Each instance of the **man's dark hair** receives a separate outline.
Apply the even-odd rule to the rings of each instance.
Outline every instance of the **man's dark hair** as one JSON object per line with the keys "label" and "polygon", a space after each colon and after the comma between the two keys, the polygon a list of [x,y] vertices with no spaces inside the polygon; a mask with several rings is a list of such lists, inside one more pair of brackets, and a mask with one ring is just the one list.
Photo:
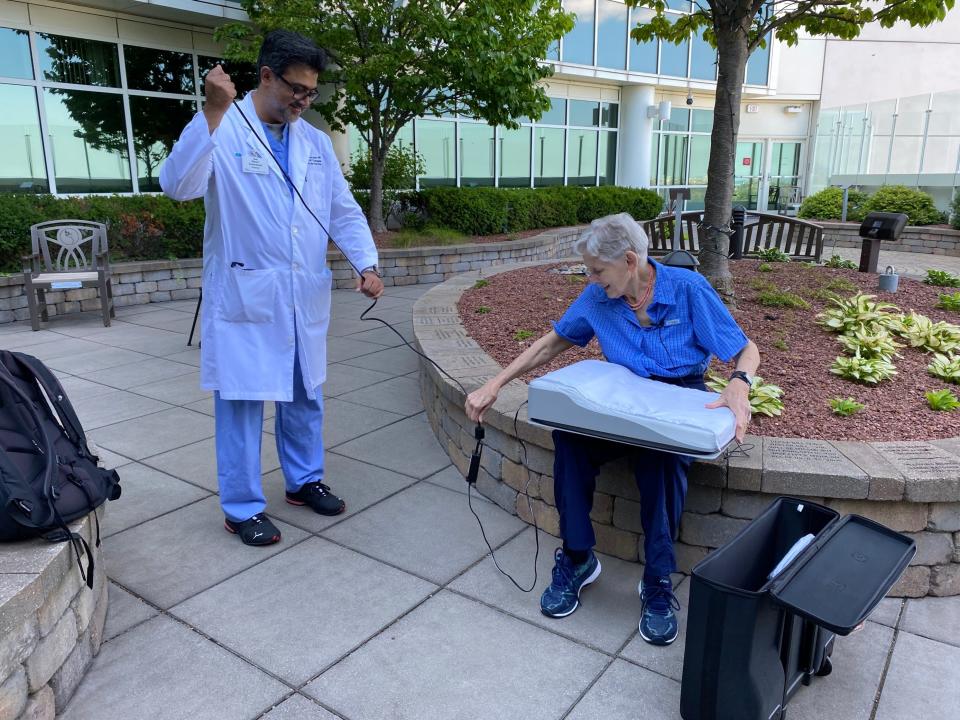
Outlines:
{"label": "man's dark hair", "polygon": [[269,67],[275,74],[280,75],[284,74],[289,66],[300,64],[305,65],[320,73],[326,68],[326,53],[309,39],[298,33],[285,30],[275,30],[267,33],[261,46],[257,63],[258,75],[264,66]]}

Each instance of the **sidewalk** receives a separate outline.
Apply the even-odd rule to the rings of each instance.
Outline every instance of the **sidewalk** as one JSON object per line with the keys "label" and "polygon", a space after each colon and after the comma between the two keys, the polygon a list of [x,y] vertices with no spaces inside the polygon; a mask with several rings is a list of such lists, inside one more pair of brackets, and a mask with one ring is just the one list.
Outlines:
{"label": "sidewalk", "polygon": [[[0,328],[0,346],[35,354],[58,372],[92,439],[121,474],[124,497],[109,506],[103,533],[111,599],[103,647],[62,717],[72,720],[188,719],[355,720],[486,718],[609,720],[678,718],[684,634],[670,648],[652,648],[637,636],[641,566],[602,556],[603,574],[573,616],[556,622],[539,614],[538,597],[548,580],[556,539],[542,535],[536,588],[524,595],[496,572],[467,504],[466,485],[436,441],[423,413],[417,378],[418,360],[387,327],[358,319],[365,300],[351,291],[335,291],[330,332],[326,410],[327,480],[347,502],[347,514],[328,519],[285,503],[270,419],[264,422],[263,467],[270,512],[283,531],[283,542],[269,548],[248,548],[224,531],[216,494],[211,396],[198,388],[199,351],[185,346],[195,304],[178,302],[121,309],[112,328],[103,328],[94,312],[55,320],[39,333],[22,324]],[[789,720],[946,718],[960,705],[960,598],[883,601],[862,631],[837,641],[833,674],[801,689],[789,705]],[[474,494],[473,503],[502,565],[527,585],[532,581],[533,529]],[[428,287],[390,288],[374,312],[410,337],[412,304]],[[685,612],[689,582],[677,588]]]}

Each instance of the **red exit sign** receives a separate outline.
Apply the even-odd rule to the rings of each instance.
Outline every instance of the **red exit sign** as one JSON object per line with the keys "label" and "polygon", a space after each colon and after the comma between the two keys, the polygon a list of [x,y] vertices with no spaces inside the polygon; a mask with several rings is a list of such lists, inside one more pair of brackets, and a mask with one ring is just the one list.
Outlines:
{"label": "red exit sign", "polygon": [[752,159],[749,157],[744,157],[742,160],[742,164],[745,166],[750,166],[752,163]]}

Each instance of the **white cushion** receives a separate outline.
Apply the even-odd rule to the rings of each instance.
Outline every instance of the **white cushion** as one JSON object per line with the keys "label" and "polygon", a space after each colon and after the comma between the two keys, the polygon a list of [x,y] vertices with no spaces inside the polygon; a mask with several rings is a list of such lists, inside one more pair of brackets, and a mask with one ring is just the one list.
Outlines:
{"label": "white cushion", "polygon": [[530,382],[528,415],[532,422],[585,435],[606,438],[629,444],[704,458],[716,458],[735,437],[735,417],[729,408],[706,409],[704,405],[718,399],[717,393],[679,387],[637,376],[622,365],[596,360],[585,360],[547,374]]}

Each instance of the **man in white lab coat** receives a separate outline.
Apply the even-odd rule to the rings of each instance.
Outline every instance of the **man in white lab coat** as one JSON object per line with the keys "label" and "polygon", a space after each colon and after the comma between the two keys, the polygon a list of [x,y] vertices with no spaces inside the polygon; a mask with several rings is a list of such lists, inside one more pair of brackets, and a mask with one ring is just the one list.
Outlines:
{"label": "man in white lab coat", "polygon": [[280,532],[265,514],[266,502],[261,483],[260,449],[264,400],[276,401],[276,441],[286,488],[286,501],[329,516],[344,512],[345,505],[324,482],[322,385],[326,371],[326,340],[331,298],[331,274],[326,265],[327,234],[306,208],[306,203],[360,273],[357,289],[373,299],[384,291],[377,268],[377,253],[366,220],[346,184],[328,137],[299,118],[317,94],[318,75],[325,65],[325,54],[305,37],[288,31],[273,31],[265,37],[258,60],[259,86],[235,106],[236,88],[220,65],[206,75],[204,109],[186,126],[160,173],[164,193],[180,201],[204,196],[206,212],[203,257],[201,386],[215,392],[217,473],[226,528],[248,545],[267,545],[280,541]]}

